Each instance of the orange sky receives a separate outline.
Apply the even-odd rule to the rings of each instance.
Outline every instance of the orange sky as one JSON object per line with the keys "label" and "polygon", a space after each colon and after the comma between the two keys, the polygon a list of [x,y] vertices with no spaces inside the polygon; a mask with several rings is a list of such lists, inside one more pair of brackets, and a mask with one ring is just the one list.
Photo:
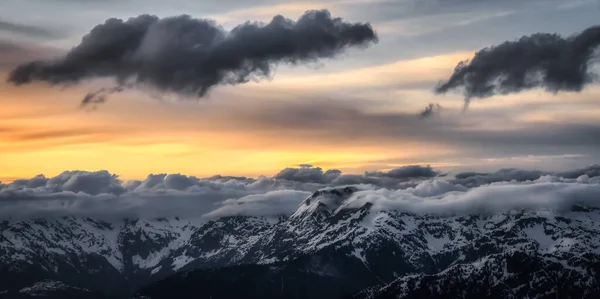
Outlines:
{"label": "orange sky", "polygon": [[[521,156],[537,155],[539,150],[547,150],[542,155],[579,154],[578,147],[556,150],[544,145],[528,147],[527,140],[509,139],[523,145],[514,151],[509,145],[497,150],[498,144],[487,144],[460,132],[499,132],[575,122],[595,123],[600,118],[599,87],[590,87],[581,93],[549,94],[539,90],[478,101],[471,105],[469,113],[462,113],[463,99],[461,94],[433,95],[432,88],[448,76],[459,61],[470,58],[479,46],[462,46],[462,41],[451,42],[451,38],[437,33],[450,28],[460,37],[462,30],[485,38],[487,33],[470,30],[498,18],[509,18],[515,11],[492,14],[479,11],[466,19],[470,13],[376,19],[382,12],[369,17],[380,34],[380,44],[364,51],[354,50],[322,64],[304,67],[279,65],[273,80],[214,88],[209,97],[197,100],[167,98],[162,101],[152,98],[146,90],[110,95],[108,102],[89,112],[78,108],[84,94],[107,84],[99,80],[64,89],[36,84],[18,87],[0,83],[0,182],[42,173],[50,177],[64,170],[107,170],[126,179],[140,179],[151,173],[181,173],[198,176],[225,175],[272,175],[286,167],[307,163],[327,169],[336,168],[348,173],[388,169],[409,164],[429,164],[442,170],[494,162],[501,167],[505,166],[499,157]],[[360,20],[371,1],[298,2],[240,9],[232,8],[208,15],[229,27],[249,19],[267,20],[277,13],[296,16],[310,8],[326,6],[336,13]],[[142,8],[130,6],[127,11],[120,7],[115,11],[89,10],[87,15],[71,14],[82,24],[62,39],[36,44],[28,52],[0,53],[0,77],[5,78],[10,66],[33,59],[53,56],[77,44],[80,36],[109,15],[123,18]],[[419,121],[416,116],[428,103],[439,103],[445,109],[439,120]],[[178,14],[181,8],[154,1],[154,13]],[[480,42],[485,45],[521,35],[524,28],[517,28],[505,37]],[[438,127],[426,125],[439,121]],[[458,140],[445,136],[446,132]]]}
{"label": "orange sky", "polygon": [[[383,83],[359,79],[376,76],[381,73],[402,74],[412,65],[431,67],[409,80],[426,80],[439,74],[439,64],[434,61],[417,60],[348,72],[305,77],[282,76],[280,80],[255,84],[235,90],[238,94],[215,92],[209,100],[165,103],[152,99],[142,93],[115,94],[108,103],[91,112],[78,109],[78,104],[87,87],[62,90],[41,85],[32,85],[29,89],[4,85],[0,92],[0,104],[3,108],[0,112],[0,179],[5,181],[19,177],[29,177],[39,173],[54,175],[64,170],[73,169],[94,170],[107,169],[127,179],[143,177],[149,173],[168,172],[205,176],[220,174],[257,176],[274,174],[282,168],[303,163],[312,163],[327,168],[338,168],[351,172],[360,172],[373,169],[369,161],[396,159],[419,160],[433,154],[448,152],[448,149],[425,148],[407,140],[395,140],[384,143],[352,142],[340,145],[339,140],[331,141],[315,132],[291,128],[265,127],[256,119],[236,120],[236,111],[268,108],[272,104],[285,106],[287,101],[302,94],[297,88],[305,84],[312,85],[316,82],[329,82],[318,87],[326,91],[338,88],[345,83],[359,81],[366,86]],[[253,99],[267,90],[281,94],[290,89],[293,96],[268,99],[266,103]],[[445,57],[436,60],[444,60],[450,65],[452,60]],[[237,98],[240,93],[246,94],[243,99]],[[394,146],[402,144],[401,152]]]}
{"label": "orange sky", "polygon": [[[32,85],[25,88],[2,85],[0,96],[0,179],[5,181],[20,177],[30,177],[39,173],[54,175],[64,170],[108,170],[126,179],[141,178],[150,173],[166,172],[203,176],[218,174],[256,176],[273,174],[282,168],[305,163],[354,173],[420,162],[442,167],[457,165],[456,161],[436,158],[461,151],[459,147],[437,146],[434,141],[425,143],[407,139],[386,139],[361,135],[337,136],[329,131],[303,127],[303,123],[286,123],[307,103],[328,103],[329,98],[341,98],[340,103],[350,103],[357,98],[364,102],[361,107],[377,112],[399,111],[415,115],[432,98],[449,109],[459,111],[463,103],[459,95],[435,98],[427,88],[411,88],[411,83],[432,82],[450,72],[455,62],[470,56],[472,52],[462,52],[340,72],[321,72],[308,76],[285,73],[271,81],[215,90],[208,99],[197,101],[180,100],[161,102],[139,91],[114,95],[94,112],[77,109],[81,97],[92,85],[62,90],[41,85]],[[483,101],[471,109],[478,111],[496,111],[528,103],[560,105],[552,97],[542,96],[538,91],[492,101]],[[525,120],[555,119],[569,110],[555,109],[539,109],[513,117]],[[579,104],[589,104],[599,90],[593,89],[584,95],[570,95],[570,109]],[[598,118],[600,109],[573,110],[580,117]],[[385,91],[386,86],[404,86],[408,87]],[[332,109],[346,109],[331,104]],[[396,161],[392,165],[380,161]]]}

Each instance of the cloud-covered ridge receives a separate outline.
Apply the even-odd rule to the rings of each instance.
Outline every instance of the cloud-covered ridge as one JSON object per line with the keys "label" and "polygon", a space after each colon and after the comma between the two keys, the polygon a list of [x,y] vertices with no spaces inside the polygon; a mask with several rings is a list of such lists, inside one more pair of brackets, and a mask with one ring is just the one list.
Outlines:
{"label": "cloud-covered ridge", "polygon": [[524,36],[515,41],[510,41],[478,51],[471,60],[462,61],[457,65],[449,79],[441,83],[435,89],[435,93],[445,93],[454,89],[462,89],[464,93],[466,104],[473,98],[487,98],[495,95],[516,93],[535,88],[544,88],[547,92],[571,91],[578,92],[595,80],[596,76],[590,69],[590,65],[595,62],[594,57],[600,43],[600,26],[593,26],[575,35],[568,37],[563,37],[557,34],[539,33],[528,36]]}
{"label": "cloud-covered ridge", "polygon": [[[212,88],[218,85],[234,85],[273,76],[273,66],[279,63],[300,64],[333,57],[351,47],[365,47],[377,41],[377,35],[369,23],[349,23],[340,18],[333,18],[327,10],[308,11],[295,21],[277,15],[267,24],[248,21],[228,31],[211,20],[193,18],[187,15],[163,18],[150,15],[142,15],[125,20],[113,18],[94,28],[76,46],[60,59],[35,61],[20,65],[10,73],[8,81],[16,85],[28,84],[37,81],[66,86],[78,83],[83,80],[95,78],[115,78],[117,86],[109,89],[109,93],[136,86],[147,86],[162,92],[176,93],[181,95],[202,97]],[[102,103],[106,89],[87,95],[84,103]],[[100,100],[93,99],[100,96]]]}

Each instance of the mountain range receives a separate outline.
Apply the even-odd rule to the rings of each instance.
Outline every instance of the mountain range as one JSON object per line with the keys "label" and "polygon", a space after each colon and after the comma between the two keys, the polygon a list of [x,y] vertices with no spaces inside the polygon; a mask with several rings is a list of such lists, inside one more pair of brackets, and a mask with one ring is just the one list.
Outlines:
{"label": "mountain range", "polygon": [[541,210],[533,211],[518,210],[457,216],[410,213],[377,209],[369,201],[361,206],[348,206],[346,200],[358,191],[355,186],[320,189],[304,200],[293,214],[270,217],[238,216],[216,218],[98,219],[87,217],[65,217],[30,219],[13,219],[0,221],[0,298],[254,298],[550,298],[600,298],[600,209],[577,205],[566,211]]}

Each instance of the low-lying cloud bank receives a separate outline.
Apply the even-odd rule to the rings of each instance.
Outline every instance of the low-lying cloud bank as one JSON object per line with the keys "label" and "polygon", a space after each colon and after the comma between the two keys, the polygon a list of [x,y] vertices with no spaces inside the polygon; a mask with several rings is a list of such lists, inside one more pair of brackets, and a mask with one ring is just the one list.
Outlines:
{"label": "low-lying cloud bank", "polygon": [[430,166],[410,165],[397,168],[384,172],[367,172],[363,175],[342,174],[340,170],[334,169],[330,169],[324,172],[321,168],[307,164],[303,164],[298,168],[286,168],[280,171],[274,178],[280,180],[304,183],[323,184],[330,186],[334,186],[364,184],[368,184],[391,189],[395,189],[404,188],[416,185],[420,181],[438,176],[440,173],[433,170]]}
{"label": "low-lying cloud bank", "polygon": [[66,171],[55,177],[47,178],[41,175],[31,178],[0,185],[0,219],[72,216],[108,218],[138,217],[143,218],[177,217],[209,219],[232,216],[258,216],[275,217],[291,215],[305,199],[320,188],[350,185],[356,185],[359,190],[342,203],[342,208],[358,208],[369,202],[374,210],[394,210],[423,214],[458,215],[501,212],[517,209],[534,210],[542,209],[565,210],[576,204],[600,207],[600,165],[594,165],[581,169],[559,173],[550,173],[513,169],[502,169],[493,173],[458,173],[454,179],[441,178],[438,172],[427,166],[407,166],[385,172],[368,172],[363,175],[344,175],[338,170],[324,170],[308,165],[302,165],[298,168],[286,168],[273,177],[263,177],[256,179],[241,177],[215,176],[208,178],[200,178],[178,174],[152,174],[142,181],[122,182],[117,176],[106,171],[91,172],[77,171]]}
{"label": "low-lying cloud bank", "polygon": [[453,183],[463,185],[470,188],[497,182],[510,181],[522,182],[527,181],[532,181],[538,179],[543,176],[552,176],[565,179],[575,179],[582,176],[593,177],[600,176],[600,165],[595,164],[584,168],[561,172],[546,172],[535,170],[527,170],[511,168],[501,169],[495,172],[491,173],[463,172],[455,175],[455,179],[451,181]]}
{"label": "low-lying cloud bank", "polygon": [[540,210],[569,211],[575,205],[600,207],[600,183],[591,184],[535,181],[528,184],[518,183],[493,184],[470,189],[464,192],[448,192],[437,196],[427,197],[420,197],[403,190],[394,191],[383,189],[359,192],[348,201],[347,207],[354,208],[362,206],[368,202],[373,204],[372,209],[376,211],[393,210],[410,213],[444,215],[452,216],[456,215],[489,214],[519,210],[533,211]]}

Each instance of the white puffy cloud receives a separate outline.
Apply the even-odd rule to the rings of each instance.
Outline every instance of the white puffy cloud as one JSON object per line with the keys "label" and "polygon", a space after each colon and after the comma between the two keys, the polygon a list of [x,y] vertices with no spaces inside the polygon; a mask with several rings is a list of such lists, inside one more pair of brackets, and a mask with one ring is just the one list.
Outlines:
{"label": "white puffy cloud", "polygon": [[38,175],[30,179],[17,180],[8,185],[0,190],[0,198],[3,196],[1,192],[8,188],[15,190],[41,189],[37,191],[43,191],[49,193],[56,193],[66,191],[77,193],[81,192],[92,195],[96,195],[105,193],[116,194],[123,194],[126,190],[117,176],[106,171],[89,172],[85,171],[66,171],[54,177],[48,179],[43,175]]}
{"label": "white puffy cloud", "polygon": [[[69,171],[51,178],[40,175],[27,180],[19,180],[6,184],[0,184],[0,219],[23,217],[47,217],[78,216],[108,218],[137,217],[146,218],[172,217],[209,219],[233,216],[278,216],[290,215],[296,210],[303,200],[319,189],[353,185],[359,190],[337,204],[346,208],[358,208],[369,202],[374,210],[395,210],[413,213],[438,214],[474,214],[526,209],[565,209],[575,204],[587,205],[600,207],[600,176],[594,176],[594,166],[583,169],[572,171],[565,177],[553,174],[528,175],[537,173],[517,170],[495,172],[496,179],[502,173],[505,180],[491,180],[486,185],[479,181],[490,176],[483,174],[469,174],[454,180],[432,179],[420,182],[404,182],[388,177],[372,177],[364,175],[338,175],[327,184],[309,181],[282,179],[263,177],[256,179],[241,177],[216,176],[208,178],[200,178],[178,174],[152,174],[142,181],[121,182],[117,176],[104,171],[93,172]],[[461,179],[471,183],[474,177],[477,187],[460,184]],[[307,173],[315,174],[314,167],[302,166],[311,170]]]}
{"label": "white puffy cloud", "polygon": [[373,204],[372,209],[377,211],[392,210],[410,213],[444,215],[490,214],[518,210],[552,210],[561,211],[570,209],[574,205],[600,207],[600,184],[593,184],[554,182],[505,183],[499,184],[494,184],[482,186],[463,191],[452,191],[430,197],[420,197],[414,194],[409,190],[390,190],[384,189],[363,191],[355,193],[347,202],[345,208],[358,208],[364,206],[367,202]]}
{"label": "white puffy cloud", "polygon": [[286,168],[280,171],[274,178],[281,183],[289,185],[292,182],[306,184],[315,184],[321,187],[366,184],[386,188],[395,189],[412,187],[422,180],[437,176],[440,173],[435,171],[429,166],[423,166],[415,165],[405,166],[393,169],[386,172],[367,172],[363,175],[351,174],[343,174],[340,170],[334,169],[330,169],[326,171],[319,167],[314,167],[309,164],[302,164],[297,168]]}
{"label": "white puffy cloud", "polygon": [[408,188],[407,191],[417,196],[422,197],[429,197],[438,195],[453,191],[463,191],[463,192],[469,189],[459,184],[453,184],[449,182],[441,180],[433,180],[431,181],[426,181],[419,184],[413,188]]}
{"label": "white puffy cloud", "polygon": [[291,181],[305,182],[318,183],[325,184],[330,182],[341,174],[341,171],[333,169],[325,172],[319,167],[312,167],[312,165],[306,164],[301,164],[299,168],[286,168],[280,171],[275,177],[277,179],[281,179]]}

